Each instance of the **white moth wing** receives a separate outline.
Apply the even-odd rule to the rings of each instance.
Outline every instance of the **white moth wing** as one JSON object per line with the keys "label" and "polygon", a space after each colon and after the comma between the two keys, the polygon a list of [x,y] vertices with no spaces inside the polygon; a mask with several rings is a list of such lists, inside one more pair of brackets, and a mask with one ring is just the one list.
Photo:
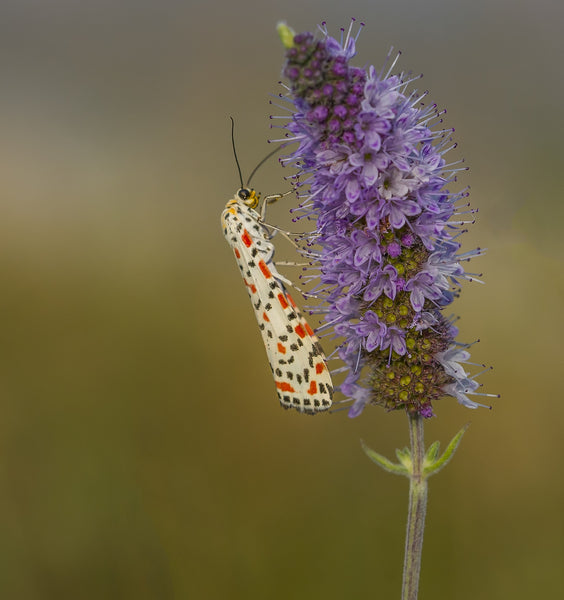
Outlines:
{"label": "white moth wing", "polygon": [[253,306],[265,346],[281,405],[286,408],[294,408],[300,412],[312,414],[331,408],[333,389],[330,374],[317,338],[286,290],[273,261],[274,247],[268,238],[268,232],[260,222],[258,213],[235,198],[228,203],[222,217],[224,235],[232,247]]}

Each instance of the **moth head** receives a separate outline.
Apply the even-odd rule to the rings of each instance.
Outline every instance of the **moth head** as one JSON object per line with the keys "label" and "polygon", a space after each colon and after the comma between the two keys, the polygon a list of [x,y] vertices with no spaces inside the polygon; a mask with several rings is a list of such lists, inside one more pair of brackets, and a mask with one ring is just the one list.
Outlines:
{"label": "moth head", "polygon": [[257,207],[260,199],[260,194],[256,193],[254,189],[244,188],[239,189],[237,193],[237,198],[241,200],[248,207],[253,209]]}

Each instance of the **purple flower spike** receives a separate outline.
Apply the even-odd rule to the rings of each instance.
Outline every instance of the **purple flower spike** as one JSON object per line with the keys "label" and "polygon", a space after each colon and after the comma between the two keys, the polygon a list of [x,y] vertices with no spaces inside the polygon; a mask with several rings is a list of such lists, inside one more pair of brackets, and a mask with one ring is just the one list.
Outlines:
{"label": "purple flower spike", "polygon": [[450,220],[465,202],[467,191],[451,192],[446,187],[455,181],[455,169],[445,163],[444,155],[451,147],[451,129],[441,129],[442,118],[434,105],[426,107],[421,101],[425,95],[407,91],[410,81],[391,73],[395,63],[378,71],[373,65],[364,70],[350,65],[358,36],[349,31],[340,42],[329,36],[323,25],[321,40],[309,32],[298,34],[287,44],[285,71],[293,114],[286,127],[290,138],[298,143],[298,149],[284,160],[286,164],[298,164],[300,180],[309,185],[308,196],[301,206],[299,216],[315,219],[317,226],[305,247],[311,257],[311,246],[319,245],[319,278],[315,293],[323,299],[324,329],[340,339],[338,352],[348,371],[339,389],[352,403],[348,416],[355,417],[369,404],[381,405],[389,410],[402,409],[426,418],[434,416],[432,402],[449,395],[471,409],[482,406],[469,398],[479,386],[464,367],[470,360],[469,346],[455,341],[457,330],[442,312],[458,294],[460,280],[469,279],[460,263],[483,253],[479,250],[460,254],[458,238],[466,224],[460,219]]}

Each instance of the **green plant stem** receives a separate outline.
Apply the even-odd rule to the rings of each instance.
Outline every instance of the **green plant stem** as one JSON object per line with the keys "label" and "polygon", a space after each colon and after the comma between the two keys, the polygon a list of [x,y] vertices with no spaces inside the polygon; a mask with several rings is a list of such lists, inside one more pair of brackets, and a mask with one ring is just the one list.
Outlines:
{"label": "green plant stem", "polygon": [[425,522],[427,496],[427,480],[423,471],[425,454],[424,441],[423,418],[418,415],[408,415],[410,431],[412,470],[410,476],[409,505],[406,538],[402,592],[402,600],[416,600],[418,595],[424,528]]}

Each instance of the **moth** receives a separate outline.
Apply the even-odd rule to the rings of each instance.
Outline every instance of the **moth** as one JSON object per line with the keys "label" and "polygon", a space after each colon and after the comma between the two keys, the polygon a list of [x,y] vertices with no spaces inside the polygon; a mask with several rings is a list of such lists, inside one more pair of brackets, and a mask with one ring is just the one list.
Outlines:
{"label": "moth", "polygon": [[[224,236],[233,251],[252,304],[266,350],[281,405],[286,409],[292,408],[302,413],[313,414],[328,410],[332,404],[333,387],[326,360],[317,337],[305,319],[286,288],[290,282],[278,272],[274,259],[273,231],[263,222],[263,216],[257,210],[261,196],[253,190],[242,185],[233,198],[228,201],[221,217]],[[263,200],[263,210],[268,201],[280,196],[269,196]]]}

